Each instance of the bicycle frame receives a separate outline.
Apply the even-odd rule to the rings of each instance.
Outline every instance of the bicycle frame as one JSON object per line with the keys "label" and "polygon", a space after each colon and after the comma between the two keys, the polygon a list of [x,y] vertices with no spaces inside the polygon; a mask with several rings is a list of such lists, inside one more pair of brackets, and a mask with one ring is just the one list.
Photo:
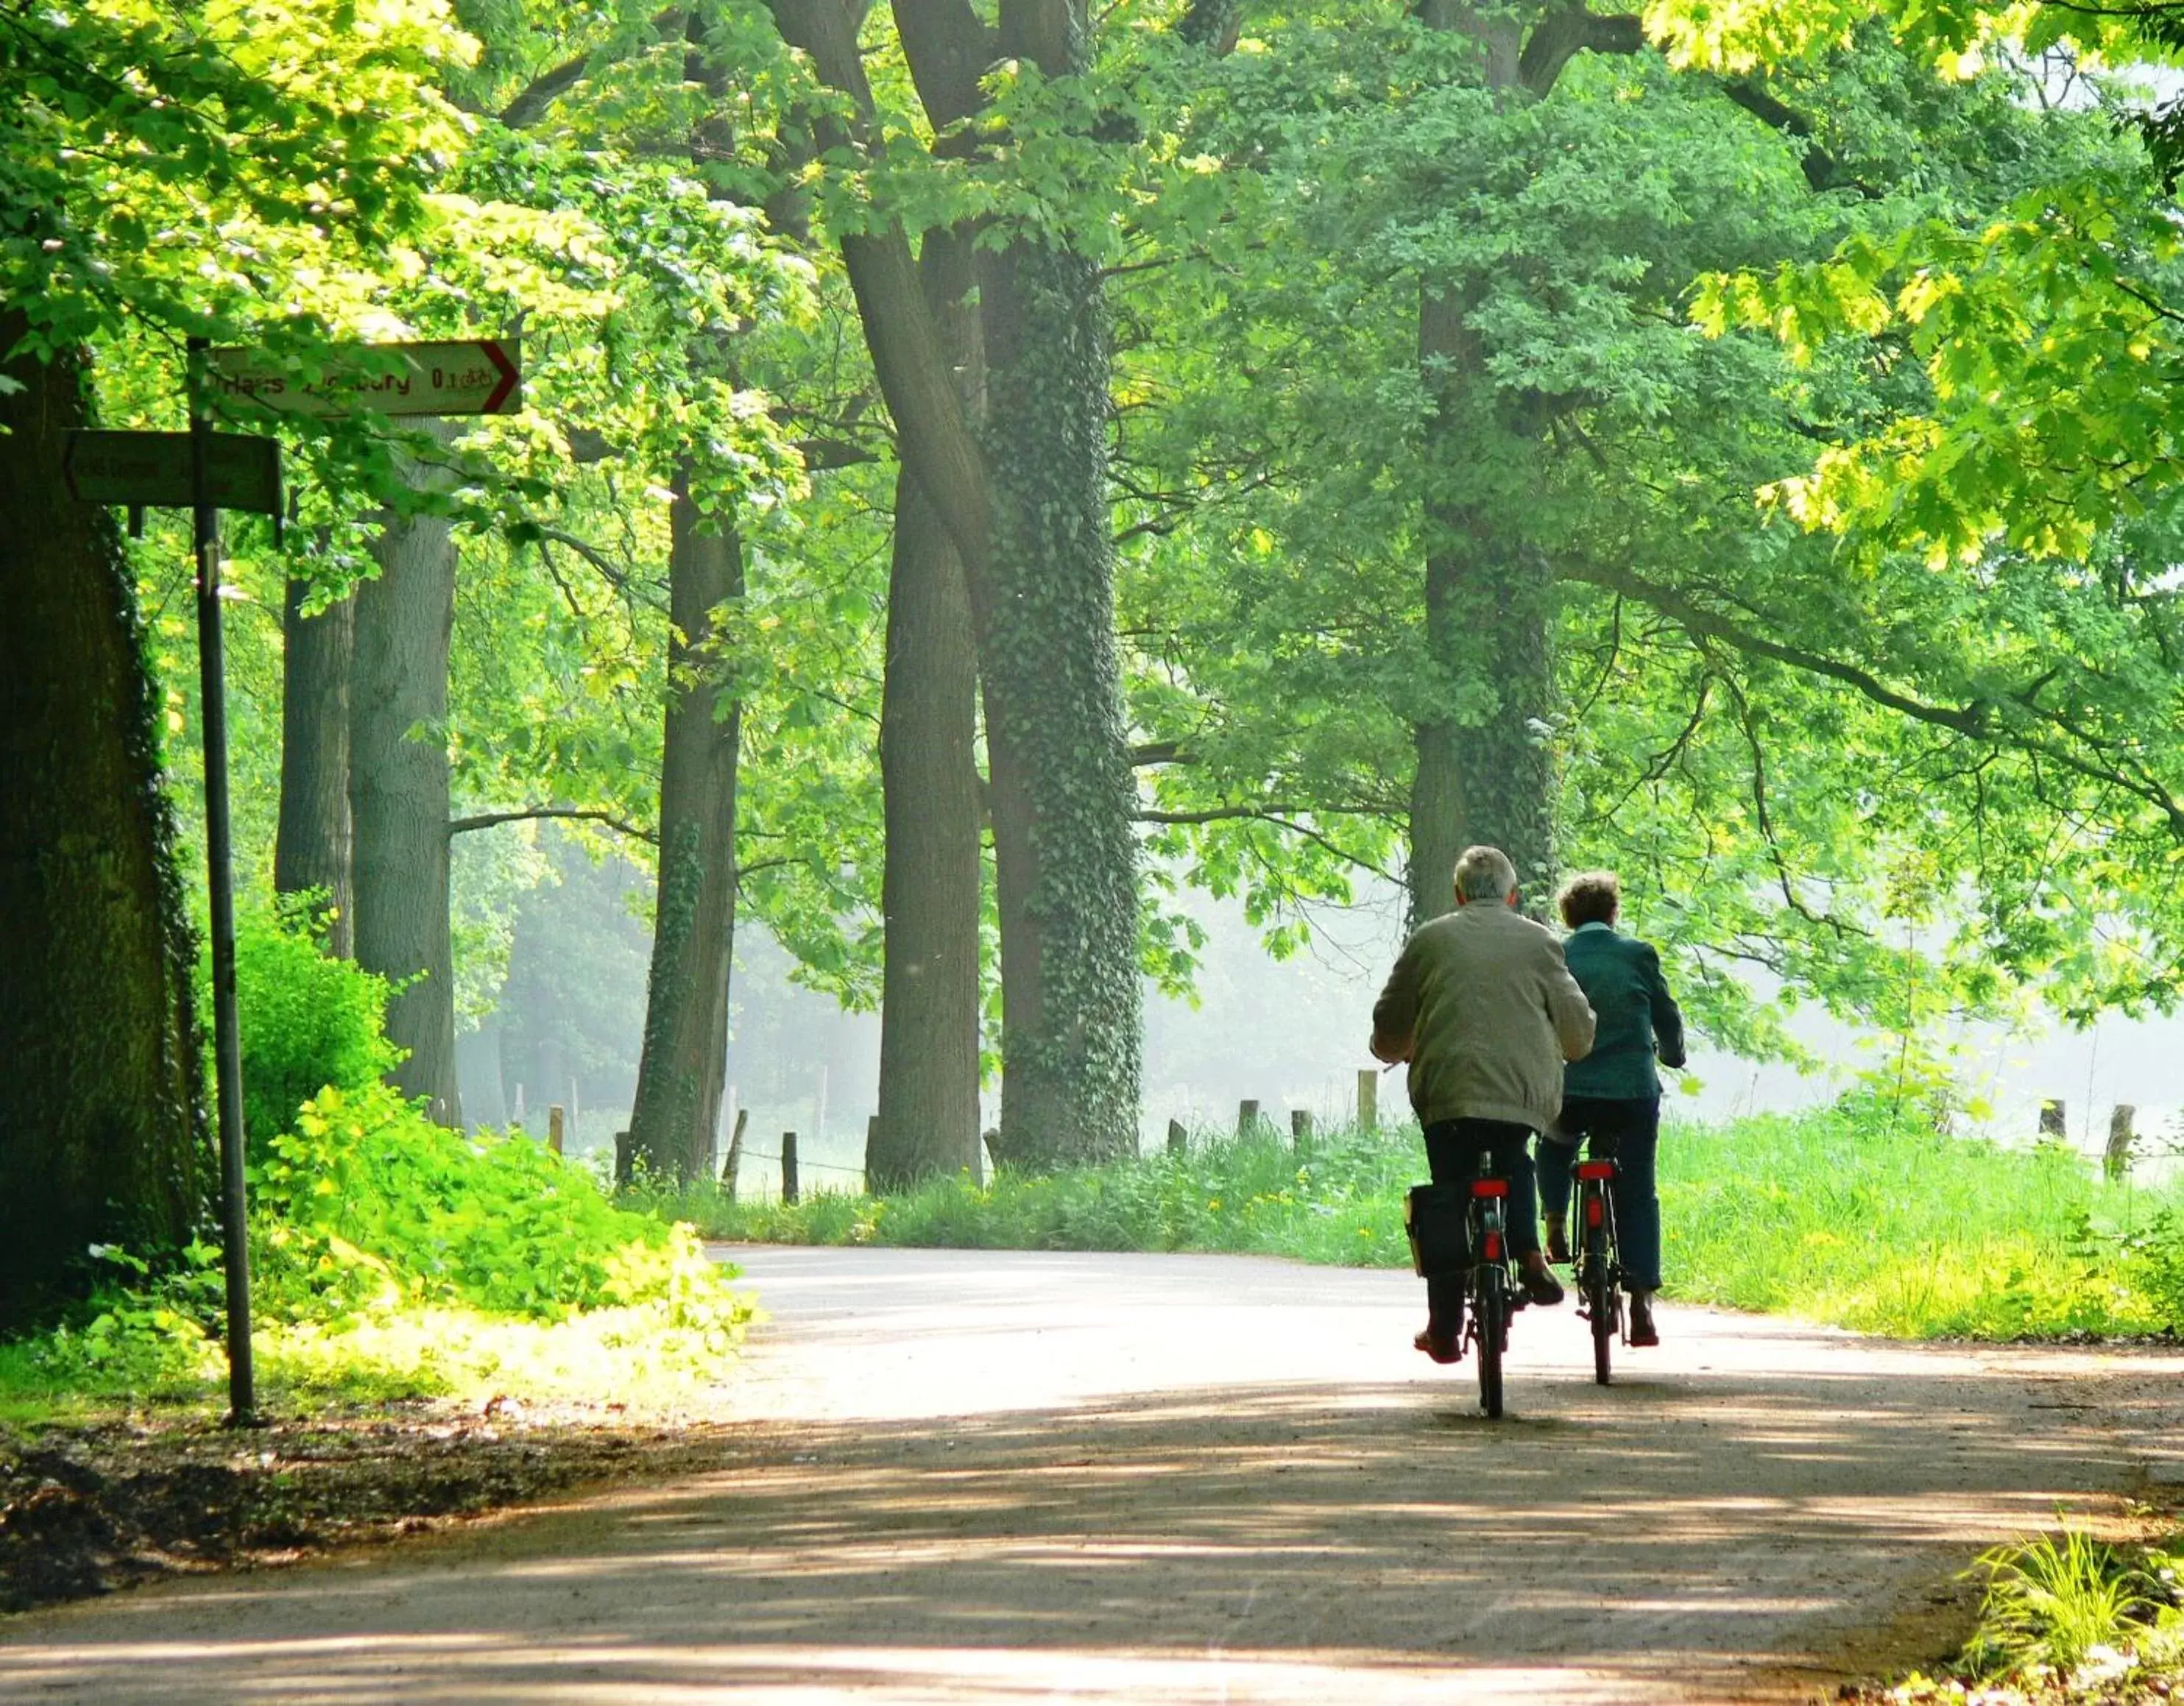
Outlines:
{"label": "bicycle frame", "polygon": [[1507,1348],[1509,1316],[1520,1303],[1511,1276],[1507,1223],[1507,1180],[1495,1174],[1490,1153],[1480,1155],[1481,1173],[1469,1186],[1468,1216],[1472,1265],[1469,1275],[1466,1332],[1468,1342],[1476,1350],[1482,1409],[1490,1419],[1503,1414],[1502,1358]]}
{"label": "bicycle frame", "polygon": [[1623,1334],[1622,1273],[1614,1213],[1613,1183],[1618,1170],[1613,1153],[1601,1154],[1601,1144],[1595,1139],[1589,1159],[1575,1164],[1574,1174],[1577,1196],[1574,1278],[1581,1302],[1580,1311],[1591,1323],[1596,1383],[1610,1384],[1613,1339]]}

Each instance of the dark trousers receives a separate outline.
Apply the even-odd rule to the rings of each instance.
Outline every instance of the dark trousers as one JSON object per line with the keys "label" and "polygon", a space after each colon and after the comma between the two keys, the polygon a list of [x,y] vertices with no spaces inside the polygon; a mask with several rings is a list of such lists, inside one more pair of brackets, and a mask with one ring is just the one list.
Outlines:
{"label": "dark trousers", "polygon": [[[1529,1148],[1533,1131],[1522,1124],[1485,1120],[1461,1119],[1427,1125],[1424,1136],[1431,1179],[1435,1184],[1462,1186],[1480,1176],[1497,1176],[1507,1180],[1510,1190],[1506,1203],[1506,1235],[1510,1253],[1520,1259],[1540,1249],[1534,1170]],[[1466,1285],[1463,1275],[1429,1279],[1429,1331],[1451,1337],[1461,1325]]]}
{"label": "dark trousers", "polygon": [[1538,1187],[1540,1205],[1550,1216],[1567,1214],[1578,1142],[1587,1139],[1592,1159],[1615,1159],[1618,1170],[1611,1185],[1618,1243],[1627,1287],[1635,1292],[1660,1288],[1661,1219],[1656,1173],[1659,1112],[1658,1097],[1624,1098],[1567,1097],[1554,1128],[1542,1137],[1538,1152]]}

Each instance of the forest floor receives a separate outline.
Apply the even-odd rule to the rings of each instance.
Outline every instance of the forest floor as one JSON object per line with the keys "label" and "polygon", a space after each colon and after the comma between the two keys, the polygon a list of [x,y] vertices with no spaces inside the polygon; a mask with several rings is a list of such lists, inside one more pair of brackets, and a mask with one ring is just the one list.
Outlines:
{"label": "forest floor", "polygon": [[[604,1486],[523,1522],[465,1523],[403,1547],[343,1550],[294,1569],[214,1575],[0,1621],[0,1696],[101,1701],[911,1701],[1412,1702],[1678,1702],[1832,1699],[1842,1681],[1936,1659],[1968,1632],[1976,1588],[1961,1573],[1981,1548],[2070,1520],[2121,1538],[2158,1526],[2184,1478],[2184,1355],[2126,1348],[1903,1345],[1768,1318],[1672,1309],[1660,1351],[1628,1354],[1613,1386],[1592,1384],[1585,1331],[1568,1307],[1518,1317],[1505,1420],[1479,1418],[1471,1369],[1436,1370],[1408,1348],[1420,1303],[1409,1276],[1242,1258],[757,1248],[735,1252],[774,1319],[755,1334],[727,1426],[601,1434]],[[537,1431],[476,1417],[475,1475]],[[637,1481],[619,1468],[658,1452],[679,1480]]]}

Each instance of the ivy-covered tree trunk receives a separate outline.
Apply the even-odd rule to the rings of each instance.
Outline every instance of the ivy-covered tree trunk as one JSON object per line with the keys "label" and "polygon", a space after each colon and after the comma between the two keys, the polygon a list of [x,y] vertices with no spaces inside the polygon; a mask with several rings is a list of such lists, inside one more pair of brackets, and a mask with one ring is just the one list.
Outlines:
{"label": "ivy-covered tree trunk", "polygon": [[426,1098],[432,1119],[457,1127],[462,1120],[454,1047],[454,974],[449,911],[450,775],[444,733],[457,563],[450,522],[441,516],[389,517],[376,551],[382,571],[355,594],[349,759],[355,957],[359,964],[398,986],[387,1012],[387,1035],[410,1053],[390,1076],[404,1094]]}
{"label": "ivy-covered tree trunk", "polygon": [[[211,1181],[191,1007],[191,955],[168,804],[160,789],[156,698],[145,667],[131,576],[117,527],[109,512],[71,498],[60,470],[66,432],[89,425],[80,361],[70,353],[46,364],[27,357],[7,362],[0,395],[0,1330],[32,1325],[85,1281],[87,1247],[110,1242],[156,1258],[187,1243]],[[0,352],[12,347],[25,330],[20,315],[0,312]]]}
{"label": "ivy-covered tree trunk", "polygon": [[1106,457],[1109,368],[1105,309],[1096,268],[1067,251],[1018,242],[989,258],[981,272],[990,409],[983,436],[993,503],[988,577],[972,588],[978,614],[1001,941],[1004,1067],[1000,1157],[1013,1165],[1047,1169],[1135,1153],[1138,1139],[1141,1025],[1134,791],[1122,718]]}
{"label": "ivy-covered tree trunk", "polygon": [[354,598],[345,598],[312,615],[304,614],[308,585],[290,581],[284,610],[282,744],[280,804],[275,855],[275,886],[281,895],[321,891],[330,905],[325,938],[329,953],[343,959],[354,955],[350,804],[348,796],[350,691],[355,610]]}
{"label": "ivy-covered tree trunk", "polygon": [[630,1154],[659,1174],[685,1180],[708,1171],[723,1092],[737,883],[735,857],[739,703],[722,682],[719,608],[743,592],[742,542],[723,517],[705,518],[691,499],[689,471],[678,471],[671,518],[670,598],[672,625],[660,799],[659,879],[643,1045],[631,1126]]}
{"label": "ivy-covered tree trunk", "polygon": [[[886,832],[882,1025],[878,1116],[866,1155],[866,1181],[873,1191],[899,1189],[929,1176],[981,1169],[979,1128],[980,903],[982,866],[975,748],[978,668],[969,597],[962,564],[942,520],[911,472],[898,476],[880,745]],[[974,419],[979,389],[977,312],[968,300],[971,280],[968,239],[939,231],[928,236],[921,272]]]}
{"label": "ivy-covered tree trunk", "polygon": [[[979,271],[990,411],[983,433],[972,433],[900,225],[886,224],[842,237],[843,256],[905,462],[933,503],[964,562],[978,630],[1002,940],[1004,1084],[1000,1156],[1013,1164],[1048,1168],[1135,1149],[1140,1044],[1134,793],[1123,740],[1106,472],[1108,375],[1106,316],[1097,268],[1083,256],[1023,241],[983,258]],[[1002,0],[994,33],[961,0],[905,0],[895,13],[918,88],[938,128],[977,107],[978,75],[997,58],[1030,60],[1054,77],[1085,70],[1090,26],[1081,0]],[[821,126],[827,147],[874,144],[876,113],[850,8],[827,0],[767,0],[785,39],[808,54],[823,82],[848,97],[851,117]]]}

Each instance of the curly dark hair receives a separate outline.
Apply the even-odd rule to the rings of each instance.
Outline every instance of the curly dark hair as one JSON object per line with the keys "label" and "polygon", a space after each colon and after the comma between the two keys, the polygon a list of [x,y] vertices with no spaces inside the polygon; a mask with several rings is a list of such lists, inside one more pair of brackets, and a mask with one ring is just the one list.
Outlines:
{"label": "curly dark hair", "polygon": [[1574,930],[1587,923],[1614,924],[1619,911],[1619,879],[1614,872],[1602,870],[1579,873],[1569,879],[1558,894],[1558,908],[1565,926]]}

